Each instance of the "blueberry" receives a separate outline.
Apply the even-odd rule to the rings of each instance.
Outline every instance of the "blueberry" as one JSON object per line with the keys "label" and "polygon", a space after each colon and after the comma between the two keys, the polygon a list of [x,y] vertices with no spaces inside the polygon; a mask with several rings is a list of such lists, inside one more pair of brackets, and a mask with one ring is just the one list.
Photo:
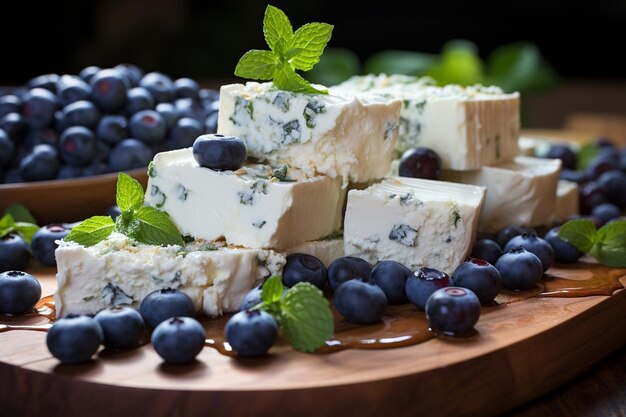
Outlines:
{"label": "blueberry", "polygon": [[541,261],[544,272],[550,268],[554,263],[555,255],[553,250],[549,243],[538,237],[536,233],[530,232],[515,237],[506,244],[504,248],[504,252],[508,252],[515,248],[522,247],[537,256]]}
{"label": "blueberry", "polygon": [[62,107],[77,101],[88,100],[91,94],[91,88],[89,84],[79,77],[63,75],[57,84],[56,94]]}
{"label": "blueberry", "polygon": [[27,273],[15,270],[12,270],[0,273],[0,313],[16,315],[31,312],[41,297],[41,287],[36,278]]}
{"label": "blueberry", "polygon": [[82,168],[77,166],[71,165],[63,165],[59,170],[56,179],[71,179],[78,178],[83,176],[83,172]]}
{"label": "blueberry", "polygon": [[109,164],[114,171],[125,171],[138,168],[147,167],[152,158],[152,150],[145,144],[135,139],[125,139],[112,149],[108,159]]}
{"label": "blueberry", "polygon": [[90,83],[91,79],[100,71],[101,71],[101,68],[97,66],[89,66],[84,68],[84,69],[80,71],[79,75],[85,82]]}
{"label": "blueberry", "polygon": [[517,226],[508,226],[499,231],[497,238],[497,242],[500,247],[504,248],[507,243],[513,238],[517,236],[527,232],[532,231],[533,230],[528,228]]}
{"label": "blueberry", "polygon": [[52,224],[40,228],[33,237],[31,245],[33,255],[38,261],[47,266],[56,266],[55,251],[57,247],[55,241],[64,239],[69,234],[70,230],[66,228],[61,224]]}
{"label": "blueberry", "polygon": [[621,151],[621,152],[619,164],[620,169],[624,172],[626,172],[626,149],[625,149]]}
{"label": "blueberry", "polygon": [[158,103],[155,109],[162,117],[165,122],[168,130],[169,129],[173,128],[180,117],[176,108],[173,104],[169,103]]}
{"label": "blueberry", "polygon": [[113,308],[100,311],[94,318],[102,328],[104,339],[103,343],[106,348],[113,349],[127,349],[137,347],[139,344],[141,336],[145,328],[144,322],[142,316],[134,309],[130,307],[115,307]]}
{"label": "blueberry", "polygon": [[480,316],[480,302],[478,297],[469,289],[457,287],[449,287],[440,289],[433,293],[426,303],[425,311],[430,327],[433,331],[442,333],[446,335],[465,335],[471,333]]}
{"label": "blueberry", "polygon": [[503,253],[498,243],[490,239],[480,239],[475,242],[472,248],[471,257],[484,260],[493,265],[495,264],[498,259]]}
{"label": "blueberry", "polygon": [[562,167],[566,169],[576,169],[577,157],[573,150],[569,146],[561,144],[554,144],[550,146],[550,147],[546,155],[547,158],[560,159],[562,162]]}
{"label": "blueberry", "polygon": [[317,258],[308,254],[298,253],[287,255],[287,261],[283,271],[282,279],[285,286],[292,287],[301,282],[307,282],[323,290],[327,280],[327,270],[323,263]]}
{"label": "blueberry", "polygon": [[586,167],[585,172],[588,177],[592,180],[596,180],[601,175],[606,172],[618,169],[618,162],[610,155],[604,155],[600,154]]}
{"label": "blueberry", "polygon": [[425,179],[436,180],[440,179],[442,163],[438,154],[430,148],[419,147],[417,148],[409,149],[401,156],[399,167],[399,175],[405,177],[421,178]]}
{"label": "blueberry", "polygon": [[24,181],[19,172],[19,168],[14,168],[7,170],[4,176],[3,180],[5,184],[11,184],[24,182]]}
{"label": "blueberry", "polygon": [[572,170],[568,169],[562,169],[560,175],[560,179],[578,183],[579,185],[588,181],[588,177],[586,175],[583,171]]}
{"label": "blueberry", "polygon": [[590,182],[583,185],[579,188],[579,209],[580,213],[585,215],[590,214],[594,207],[601,204],[608,202],[607,198],[605,194],[605,189],[597,182]]}
{"label": "blueberry", "polygon": [[56,147],[59,142],[59,138],[57,133],[54,129],[50,128],[34,129],[30,128],[28,132],[22,145],[22,147],[26,147],[32,149],[36,146],[42,144],[47,144]]}
{"label": "blueberry", "polygon": [[196,320],[190,317],[173,317],[160,323],[155,329],[151,337],[151,342],[155,350],[167,364],[184,364],[192,362],[202,350],[204,346],[206,337],[206,333],[202,325]]}
{"label": "blueberry", "polygon": [[190,98],[199,101],[200,97],[199,93],[200,91],[200,87],[198,83],[194,80],[189,78],[181,78],[174,81],[175,93],[177,98]]}
{"label": "blueberry", "polygon": [[600,149],[605,148],[612,148],[615,146],[614,145],[611,139],[606,137],[599,137],[594,140],[594,145]]}
{"label": "blueberry", "polygon": [[17,95],[11,94],[7,94],[9,95],[0,96],[0,118],[4,117],[6,114],[13,113],[19,113],[21,109],[22,105],[22,100]]}
{"label": "blueberry", "polygon": [[192,118],[199,121],[204,121],[205,116],[203,110],[199,104],[195,101],[189,98],[176,99],[175,106],[177,111],[180,117],[187,117]]}
{"label": "blueberry", "polygon": [[602,226],[603,225],[614,219],[616,219],[620,217],[622,213],[619,207],[613,204],[609,203],[603,203],[593,208],[592,212],[592,216],[600,220]]}
{"label": "blueberry", "polygon": [[384,292],[389,304],[402,304],[408,302],[405,288],[408,277],[412,274],[411,270],[398,262],[389,260],[385,260],[377,264],[371,272],[371,280]]}
{"label": "blueberry", "polygon": [[27,89],[38,88],[43,88],[55,93],[57,84],[61,77],[57,74],[45,74],[34,78],[28,81],[26,85]]}
{"label": "blueberry", "polygon": [[50,180],[56,178],[59,170],[59,163],[56,149],[49,145],[41,144],[43,145],[38,145],[25,157],[20,161],[19,169],[21,177],[26,181],[41,181]]}
{"label": "blueberry", "polygon": [[115,221],[117,218],[121,213],[121,209],[116,205],[112,206],[108,209],[106,214],[112,218]]}
{"label": "blueberry", "polygon": [[198,137],[193,144],[193,153],[194,157],[200,166],[216,170],[237,170],[242,166],[246,158],[246,146],[242,140],[233,136],[227,136],[216,134],[209,134]]}
{"label": "blueberry", "polygon": [[128,120],[123,115],[106,115],[100,119],[95,132],[97,139],[105,143],[113,146],[116,145],[124,139],[128,137]]}
{"label": "blueberry", "polygon": [[148,90],[144,88],[140,87],[136,87],[129,90],[127,94],[126,114],[130,115],[134,114],[142,110],[146,110],[153,109],[155,105],[155,101],[154,98]]}
{"label": "blueberry", "polygon": [[102,328],[95,319],[87,316],[76,316],[59,319],[55,322],[48,331],[46,341],[48,348],[52,355],[64,363],[70,364],[86,362],[95,354],[104,338]]}
{"label": "blueberry", "polygon": [[612,170],[602,174],[597,181],[600,187],[604,190],[604,194],[608,200],[610,202],[622,209],[626,209],[626,173],[618,170]]}
{"label": "blueberry", "polygon": [[94,162],[89,165],[83,168],[82,175],[88,177],[97,175],[101,175],[113,172],[112,168],[104,162]]}
{"label": "blueberry", "polygon": [[199,90],[199,97],[200,101],[204,104],[209,104],[214,102],[219,101],[220,97],[219,92],[216,90],[203,88]]}
{"label": "blueberry", "polygon": [[226,340],[237,354],[242,357],[257,357],[265,355],[269,349],[275,342],[278,336],[278,327],[273,317],[264,311],[258,310],[253,311],[241,311],[232,316],[227,322],[224,330]]}
{"label": "blueberry", "polygon": [[114,69],[124,74],[126,78],[130,81],[131,86],[135,87],[139,85],[139,81],[140,82],[144,75],[144,71],[140,68],[133,64],[123,63],[115,66]]}
{"label": "blueberry", "polygon": [[498,270],[493,265],[482,259],[471,259],[462,263],[454,272],[452,276],[453,285],[471,290],[479,299],[482,304],[491,303],[502,289],[502,279]]}
{"label": "blueberry", "polygon": [[217,125],[219,116],[219,112],[214,112],[212,113],[206,117],[205,122],[205,128],[207,133],[216,133],[217,131]]}
{"label": "blueberry", "polygon": [[25,120],[31,127],[38,128],[42,128],[48,126],[53,122],[56,109],[58,104],[57,99],[54,94],[47,90],[39,88],[29,90],[23,97],[23,103],[22,114]]}
{"label": "blueberry", "polygon": [[327,273],[329,284],[332,291],[336,291],[337,288],[348,280],[357,279],[367,280],[370,279],[372,268],[368,262],[360,258],[347,256],[336,259],[329,265]]}
{"label": "blueberry", "polygon": [[0,167],[7,167],[12,159],[14,154],[15,146],[7,134],[4,130],[0,130]]}
{"label": "blueberry", "polygon": [[175,125],[170,132],[167,139],[167,145],[169,149],[179,149],[192,147],[196,139],[204,133],[204,126],[198,121],[191,118],[183,117],[177,121]]}
{"label": "blueberry", "polygon": [[169,288],[171,289],[163,289],[155,291],[146,296],[142,302],[139,310],[147,325],[153,328],[166,319],[173,317],[192,317],[195,312],[193,302],[188,295],[178,290]]}
{"label": "blueberry", "polygon": [[261,296],[262,292],[262,285],[258,285],[247,293],[246,294],[241,301],[239,311],[248,310],[262,302]]}
{"label": "blueberry", "polygon": [[60,143],[60,150],[62,159],[67,163],[78,166],[83,166],[87,165],[95,159],[98,150],[97,141],[93,132],[88,128],[81,126],[74,126],[67,129],[61,134]]}
{"label": "blueberry", "polygon": [[104,112],[112,112],[120,110],[126,105],[127,99],[127,93],[128,87],[124,78],[117,69],[104,69],[95,74],[91,80],[92,94],[92,99],[97,106]]}
{"label": "blueberry", "polygon": [[25,268],[31,255],[29,248],[27,244],[22,237],[16,234],[9,234],[0,238],[0,272],[11,270],[21,270]]}
{"label": "blueberry", "polygon": [[517,290],[522,290],[531,288],[537,284],[543,275],[543,269],[541,261],[537,256],[523,248],[517,247],[506,253],[497,261],[495,266],[498,270],[502,279],[503,287],[508,289]]}
{"label": "blueberry", "polygon": [[96,126],[101,117],[100,111],[98,109],[91,101],[80,100],[82,101],[77,101],[68,105],[63,108],[63,113],[64,125],[69,127],[74,126],[83,126],[91,128]]}
{"label": "blueberry", "polygon": [[585,253],[578,251],[576,247],[571,244],[564,241],[559,238],[558,235],[559,228],[553,228],[546,234],[544,238],[552,247],[555,253],[555,258],[557,262],[566,263],[573,263],[578,261]]}
{"label": "blueberry", "polygon": [[175,86],[171,79],[167,76],[161,73],[156,72],[152,72],[145,75],[141,80],[139,84],[142,87],[150,91],[153,96],[158,103],[174,101],[175,95]]}
{"label": "blueberry", "polygon": [[366,282],[359,279],[352,279],[340,285],[335,292],[334,297],[334,304],[338,312],[347,320],[353,323],[360,324],[369,324],[378,322],[381,320],[388,305],[388,301],[383,290],[371,282]]}
{"label": "blueberry", "polygon": [[153,110],[143,110],[134,114],[130,120],[130,132],[132,137],[149,144],[158,143],[164,140],[167,130],[165,122],[159,113]]}
{"label": "blueberry", "polygon": [[446,273],[432,268],[421,268],[408,277],[405,288],[406,294],[410,302],[415,305],[421,310],[424,310],[428,297],[437,290],[441,288],[452,286],[452,281]]}
{"label": "blueberry", "polygon": [[24,119],[19,113],[9,113],[0,118],[0,130],[4,130],[5,132],[13,142],[15,145],[21,144],[27,132],[28,126],[27,122]]}

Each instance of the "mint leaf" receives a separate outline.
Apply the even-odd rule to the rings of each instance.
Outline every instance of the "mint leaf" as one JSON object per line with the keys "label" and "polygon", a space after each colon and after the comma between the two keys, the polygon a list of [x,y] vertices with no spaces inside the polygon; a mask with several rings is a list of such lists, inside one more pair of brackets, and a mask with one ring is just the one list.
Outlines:
{"label": "mint leaf", "polygon": [[33,236],[40,228],[35,224],[24,222],[16,222],[13,228],[15,232],[21,235],[26,242],[30,245],[32,241]]}
{"label": "mint leaf", "polygon": [[314,65],[318,63],[323,52],[332,35],[333,26],[325,23],[310,23],[302,26],[296,31],[290,44],[290,48],[300,50],[290,61],[295,68],[300,70],[307,71],[312,69]]}
{"label": "mint leaf", "polygon": [[283,295],[284,287],[282,281],[282,277],[279,275],[274,275],[266,280],[263,285],[261,296],[263,303],[268,304],[280,301]]}
{"label": "mint leaf", "polygon": [[571,220],[564,224],[560,229],[558,235],[559,238],[575,246],[580,251],[586,253],[590,251],[597,239],[597,234],[595,226],[591,220],[583,219],[578,219],[576,220]]}
{"label": "mint leaf", "polygon": [[282,312],[281,321],[283,333],[295,349],[304,352],[312,352],[324,345],[326,340],[332,337],[334,330],[334,322],[328,301],[318,288],[308,283],[299,283],[287,291],[280,304]]}
{"label": "mint leaf", "polygon": [[272,51],[280,55],[283,55],[285,46],[290,43],[293,35],[293,28],[288,18],[284,12],[276,7],[268,5],[265,12],[263,23],[263,31],[266,42]]}
{"label": "mint leaf", "polygon": [[5,210],[5,214],[10,214],[15,222],[23,222],[37,225],[37,221],[27,208],[21,204],[17,203],[14,203]]}
{"label": "mint leaf", "polygon": [[270,51],[258,50],[251,50],[241,57],[235,69],[235,75],[243,78],[247,78],[257,80],[271,80],[275,74],[279,64],[279,60],[276,54]]}
{"label": "mint leaf", "polygon": [[13,228],[14,224],[15,226],[15,221],[11,214],[6,214],[1,218],[0,219],[0,230],[5,229]]}
{"label": "mint leaf", "polygon": [[132,217],[124,228],[124,233],[129,237],[141,243],[153,245],[183,245],[184,242],[176,227],[172,222],[168,214],[152,207],[145,206],[136,210]]}
{"label": "mint leaf", "polygon": [[94,216],[84,221],[73,228],[69,234],[65,237],[64,241],[72,241],[85,246],[92,246],[107,238],[114,231],[115,224],[110,216]]}
{"label": "mint leaf", "polygon": [[600,263],[610,267],[626,267],[626,221],[622,220],[618,220],[607,224],[598,230],[597,235],[597,242],[592,248],[590,252]]}
{"label": "mint leaf", "polygon": [[129,175],[122,172],[118,174],[116,202],[121,211],[125,211],[138,208],[143,206],[144,198],[144,191],[142,186],[139,182]]}
{"label": "mint leaf", "polygon": [[589,164],[595,159],[599,152],[599,148],[595,144],[591,143],[586,143],[578,150],[577,155],[577,169],[582,170],[586,169]]}
{"label": "mint leaf", "polygon": [[328,90],[318,90],[315,88],[307,81],[299,75],[288,65],[284,65],[275,75],[273,81],[275,86],[280,89],[299,93],[322,94],[328,94]]}

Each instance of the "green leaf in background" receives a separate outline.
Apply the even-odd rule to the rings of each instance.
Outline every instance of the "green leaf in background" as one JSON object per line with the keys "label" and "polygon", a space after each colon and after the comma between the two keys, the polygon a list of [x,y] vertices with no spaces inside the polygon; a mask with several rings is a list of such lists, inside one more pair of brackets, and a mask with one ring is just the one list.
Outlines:
{"label": "green leaf in background", "polygon": [[610,267],[626,267],[626,221],[622,220],[609,222],[597,231],[597,242],[591,250],[591,254],[601,263]]}
{"label": "green leaf in background", "polygon": [[75,242],[84,246],[92,246],[105,239],[114,231],[115,224],[110,216],[94,216],[86,220],[74,227],[64,240]]}
{"label": "green leaf in background", "polygon": [[466,86],[484,82],[484,74],[483,63],[477,53],[477,47],[472,43],[468,41],[455,40],[447,43],[443,48],[441,56],[438,62],[430,68],[427,74],[437,81],[437,85],[458,84]]}
{"label": "green leaf in background", "polygon": [[280,301],[283,295],[284,287],[282,281],[282,277],[279,275],[274,275],[266,280],[263,285],[261,296],[263,303],[268,304],[274,303]]}
{"label": "green leaf in background", "polygon": [[395,50],[388,50],[377,53],[366,60],[364,66],[364,74],[379,74],[384,73],[389,75],[394,74],[398,74],[418,76],[424,75],[434,66],[437,61],[437,56],[418,52]]}
{"label": "green leaf in background", "polygon": [[127,236],[142,243],[152,245],[184,245],[183,239],[167,213],[149,206],[145,206],[135,210],[133,217],[125,231]]}
{"label": "green leaf in background", "polygon": [[143,206],[144,198],[144,191],[142,186],[139,182],[129,175],[121,172],[118,175],[117,185],[116,202],[121,211],[125,211],[139,208],[139,207]]}
{"label": "green leaf in background", "polygon": [[304,71],[309,71],[318,63],[322,55],[327,44],[332,36],[333,26],[325,23],[308,23],[296,30],[290,44],[290,48],[299,51],[291,58],[287,56],[294,68]]}
{"label": "green leaf in background", "polygon": [[358,56],[353,52],[347,49],[341,48],[327,48],[316,66],[305,75],[306,79],[314,83],[330,86],[339,84],[353,76],[360,73],[360,61]]}
{"label": "green leaf in background", "polygon": [[580,252],[588,253],[596,241],[597,237],[596,236],[597,232],[594,224],[591,220],[585,219],[579,219],[575,220],[571,220],[566,223],[559,229],[558,236],[561,239],[575,246]]}
{"label": "green leaf in background", "polygon": [[284,12],[276,7],[268,5],[264,14],[263,29],[265,39],[270,49],[279,55],[283,55],[285,51],[283,50],[286,45],[290,43],[293,35],[293,28],[288,18]]}
{"label": "green leaf in background", "polygon": [[250,50],[240,58],[235,70],[235,75],[243,78],[247,78],[257,80],[271,80],[277,70],[279,63],[277,55],[271,51],[259,50]]}
{"label": "green leaf in background", "polygon": [[16,233],[20,235],[27,243],[29,245],[31,244],[32,238],[39,228],[36,224],[25,222],[16,222],[12,215],[10,213],[6,213],[0,220],[0,238],[1,238],[11,233]]}
{"label": "green leaf in background", "polygon": [[577,157],[577,170],[583,170],[595,159],[599,152],[598,148],[595,144],[591,143],[586,143],[578,150]]}
{"label": "green leaf in background", "polygon": [[4,214],[10,214],[15,222],[24,222],[34,224],[39,224],[35,218],[26,207],[18,203],[14,203],[5,210]]}

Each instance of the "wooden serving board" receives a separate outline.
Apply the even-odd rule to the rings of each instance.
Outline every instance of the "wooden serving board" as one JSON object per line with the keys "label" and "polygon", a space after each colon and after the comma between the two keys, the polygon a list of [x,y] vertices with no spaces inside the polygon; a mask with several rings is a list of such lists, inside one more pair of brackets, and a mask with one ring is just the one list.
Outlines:
{"label": "wooden serving board", "polygon": [[[45,342],[46,333],[29,331],[0,332],[0,416],[118,416],[127,415],[164,416],[253,416],[334,415],[384,416],[449,415],[461,416],[492,415],[513,408],[566,382],[626,342],[626,291],[618,290],[611,296],[592,296],[569,298],[534,297],[511,303],[483,314],[476,327],[479,335],[464,340],[436,338],[414,346],[382,350],[348,350],[325,354],[302,354],[282,345],[273,348],[269,356],[261,359],[239,359],[225,356],[210,348],[204,348],[195,363],[183,366],[165,366],[149,344],[135,350],[122,352],[100,351],[93,361],[82,365],[62,365],[48,353]],[[550,274],[573,280],[587,280],[596,266],[589,264],[575,267],[554,267]],[[45,294],[52,293],[54,286],[53,270],[33,271],[43,284]],[[626,285],[626,270],[611,270],[612,275]]]}

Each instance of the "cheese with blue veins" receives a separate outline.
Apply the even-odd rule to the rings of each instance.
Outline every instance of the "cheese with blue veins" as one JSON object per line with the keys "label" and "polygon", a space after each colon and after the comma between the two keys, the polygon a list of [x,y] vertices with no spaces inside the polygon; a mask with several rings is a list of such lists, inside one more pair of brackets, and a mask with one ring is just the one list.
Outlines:
{"label": "cheese with blue veins", "polygon": [[221,88],[218,133],[237,136],[245,142],[249,156],[275,164],[285,163],[302,171],[310,178],[320,174],[342,179],[344,186],[349,182],[365,182],[384,177],[394,156],[397,139],[401,101],[370,94],[304,94],[278,90],[270,83],[249,82],[245,85],[239,84],[226,85]]}
{"label": "cheese with blue veins", "polygon": [[518,140],[520,128],[519,103],[519,93],[507,94],[497,87],[447,85],[443,87],[434,86],[431,79],[397,75],[388,76],[381,74],[354,77],[338,86],[331,88],[331,94],[358,94],[364,92],[370,92],[402,100],[403,106],[400,116],[398,151],[403,152],[408,149],[420,146],[431,148],[439,154],[444,168],[456,170],[476,170],[485,165],[495,165],[510,161],[519,154]]}
{"label": "cheese with blue veins", "polygon": [[346,192],[342,187],[341,180],[323,176],[307,177],[300,171],[285,165],[249,164],[236,171],[217,171],[199,166],[193,156],[192,148],[156,154],[153,162],[145,197],[146,203],[165,211],[182,234],[209,241],[224,238],[228,244],[252,248],[271,248],[282,250],[304,242],[317,240],[341,230],[342,210]]}
{"label": "cheese with blue veins", "polygon": [[485,188],[445,182],[401,177],[390,177],[364,190],[351,190],[348,194],[348,200],[344,228],[344,255],[360,257],[373,264],[383,260],[393,260],[401,263],[412,269],[423,267],[435,268],[450,274],[467,256],[475,239],[480,209],[485,196]]}

